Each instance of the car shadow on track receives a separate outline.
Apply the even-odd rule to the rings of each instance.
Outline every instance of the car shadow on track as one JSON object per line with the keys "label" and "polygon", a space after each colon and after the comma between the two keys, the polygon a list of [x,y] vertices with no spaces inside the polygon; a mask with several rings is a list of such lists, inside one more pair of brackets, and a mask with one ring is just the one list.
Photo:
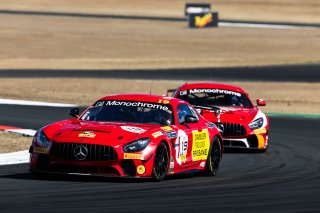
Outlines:
{"label": "car shadow on track", "polygon": [[[53,181],[53,182],[57,181],[78,182],[102,182],[123,183],[138,183],[157,182],[150,178],[139,178],[117,177],[96,176],[62,175],[54,175],[40,178],[36,176],[30,172],[26,172],[22,173],[18,173],[5,175],[1,175],[0,178],[22,180],[48,181]],[[196,172],[192,173],[188,173],[178,174],[170,176],[168,176],[162,181],[172,181],[177,180],[190,179],[200,177],[204,177],[205,175],[203,173],[199,172]]]}

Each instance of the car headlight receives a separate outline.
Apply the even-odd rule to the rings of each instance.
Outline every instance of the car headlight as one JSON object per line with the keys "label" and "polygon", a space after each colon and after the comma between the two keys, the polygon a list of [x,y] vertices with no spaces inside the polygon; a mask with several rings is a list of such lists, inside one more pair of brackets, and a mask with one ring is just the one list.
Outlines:
{"label": "car headlight", "polygon": [[124,146],[123,150],[125,151],[123,152],[137,152],[141,151],[146,148],[150,141],[150,139],[148,138],[141,138],[143,139],[139,139],[132,142]]}
{"label": "car headlight", "polygon": [[263,118],[261,118],[263,117],[259,118],[253,121],[249,124],[250,129],[252,130],[257,129],[262,127],[263,123]]}
{"label": "car headlight", "polygon": [[37,144],[42,147],[44,148],[48,148],[50,144],[50,142],[46,135],[44,134],[43,130],[40,130],[37,134],[36,136]]}

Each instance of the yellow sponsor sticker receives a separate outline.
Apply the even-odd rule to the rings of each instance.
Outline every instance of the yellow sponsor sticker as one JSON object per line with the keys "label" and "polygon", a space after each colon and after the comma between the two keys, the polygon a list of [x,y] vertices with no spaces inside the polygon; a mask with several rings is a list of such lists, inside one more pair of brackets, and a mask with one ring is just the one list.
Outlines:
{"label": "yellow sponsor sticker", "polygon": [[128,153],[124,153],[124,159],[140,160],[143,160],[144,159],[142,154],[136,154]]}
{"label": "yellow sponsor sticker", "polygon": [[263,134],[267,132],[265,128],[260,128],[262,129],[258,129],[254,130],[254,133],[257,134]]}
{"label": "yellow sponsor sticker", "polygon": [[203,27],[207,25],[209,23],[213,21],[213,17],[211,13],[210,13],[206,14],[206,15],[202,17],[200,16],[196,16],[195,19],[195,26],[199,27]]}
{"label": "yellow sponsor sticker", "polygon": [[167,131],[171,131],[173,129],[169,126],[163,126],[165,127],[161,127],[162,130]]}
{"label": "yellow sponsor sticker", "polygon": [[137,168],[137,173],[141,175],[145,173],[145,166],[141,165],[140,164]]}
{"label": "yellow sponsor sticker", "polygon": [[35,153],[46,154],[48,153],[48,149],[47,148],[39,147],[34,147],[34,150],[33,150]]}
{"label": "yellow sponsor sticker", "polygon": [[160,131],[152,133],[152,135],[155,139],[156,138],[163,135],[164,134]]}
{"label": "yellow sponsor sticker", "polygon": [[81,133],[77,136],[80,137],[91,138],[95,138],[95,136],[96,136],[94,132],[90,131],[86,131]]}
{"label": "yellow sponsor sticker", "polygon": [[192,132],[193,139],[192,148],[192,159],[193,161],[206,160],[209,152],[209,148],[210,146],[208,129],[205,129],[201,131],[196,130]]}

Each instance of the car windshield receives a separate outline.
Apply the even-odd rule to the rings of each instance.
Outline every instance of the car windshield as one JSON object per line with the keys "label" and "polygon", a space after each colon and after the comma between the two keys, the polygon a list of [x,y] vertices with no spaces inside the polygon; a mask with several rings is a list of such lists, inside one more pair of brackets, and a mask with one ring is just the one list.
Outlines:
{"label": "car windshield", "polygon": [[212,107],[214,106],[221,107],[237,107],[252,108],[252,104],[251,103],[246,95],[238,92],[228,90],[216,89],[192,89],[188,90],[183,90],[179,91],[178,96],[178,98],[186,101],[193,105]]}
{"label": "car windshield", "polygon": [[148,124],[152,124],[169,125],[173,124],[172,107],[168,104],[162,104],[146,102],[134,101],[113,100],[97,101],[92,107],[88,109],[85,113],[80,119],[83,120],[95,121],[110,122],[127,122]]}

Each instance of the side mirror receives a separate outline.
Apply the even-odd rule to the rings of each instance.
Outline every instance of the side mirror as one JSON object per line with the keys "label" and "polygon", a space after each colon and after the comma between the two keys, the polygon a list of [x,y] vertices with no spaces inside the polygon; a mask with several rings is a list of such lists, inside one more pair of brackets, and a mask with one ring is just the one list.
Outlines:
{"label": "side mirror", "polygon": [[70,110],[69,108],[68,114],[71,116],[78,118],[79,116],[79,108],[71,108]]}
{"label": "side mirror", "polygon": [[185,123],[197,123],[198,122],[198,118],[192,115],[186,115],[184,119],[185,121]]}
{"label": "side mirror", "polygon": [[261,99],[257,99],[257,106],[266,106],[266,104],[265,100]]}

